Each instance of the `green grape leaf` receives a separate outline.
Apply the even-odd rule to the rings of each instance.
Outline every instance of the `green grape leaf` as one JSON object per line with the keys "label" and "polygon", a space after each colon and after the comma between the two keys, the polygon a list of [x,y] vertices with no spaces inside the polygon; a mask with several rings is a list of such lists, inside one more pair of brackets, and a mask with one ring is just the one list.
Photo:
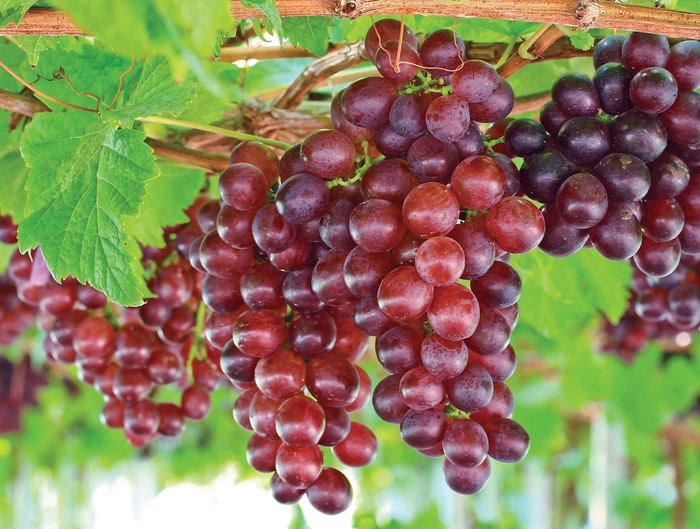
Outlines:
{"label": "green grape leaf", "polygon": [[96,36],[97,40],[123,56],[141,58],[148,54],[164,54],[169,58],[175,78],[184,79],[191,71],[214,92],[221,97],[225,96],[225,88],[212,72],[209,66],[203,58],[210,56],[214,53],[220,32],[229,30],[236,24],[231,19],[229,0],[121,0],[117,2],[110,0],[56,0],[56,6],[68,12],[78,25],[89,33]]}
{"label": "green grape leaf", "polygon": [[130,85],[133,89],[125,90],[126,101],[120,110],[105,113],[105,118],[118,121],[124,125],[131,126],[135,118],[167,113],[174,117],[178,116],[188,105],[196,93],[196,79],[192,74],[179,83],[174,82],[170,65],[166,58],[162,56],[150,56],[139,70],[136,77],[132,78]]}
{"label": "green grape leaf", "polygon": [[272,23],[279,36],[280,42],[284,37],[284,27],[275,0],[240,0],[244,7],[248,9],[256,9],[265,15]]}
{"label": "green grape leaf", "polygon": [[24,212],[27,195],[25,188],[29,170],[20,154],[19,150],[11,150],[0,156],[0,165],[3,169],[0,173],[0,187],[3,191],[0,194],[0,212],[4,215],[11,215],[15,223],[21,222],[24,217]]}
{"label": "green grape leaf", "polygon": [[595,39],[586,31],[579,30],[572,33],[570,37],[571,44],[574,48],[586,51],[591,49],[595,44]]}
{"label": "green grape leaf", "polygon": [[55,48],[59,41],[59,37],[45,36],[18,36],[17,41],[20,47],[26,51],[29,63],[33,68],[38,64],[41,54],[46,50],[50,48]]}
{"label": "green grape leaf", "polygon": [[[13,72],[19,72],[22,65],[27,63],[27,56],[25,52],[9,39],[0,37],[0,57],[3,63],[9,67]],[[18,92],[24,88],[23,85],[2,68],[0,68],[0,88],[13,92]]]}
{"label": "green grape leaf", "polygon": [[329,27],[331,23],[330,17],[286,17],[282,19],[282,23],[286,36],[291,44],[302,48],[318,56],[326,55],[327,47],[329,39]]}
{"label": "green grape leaf", "polygon": [[27,251],[40,245],[53,277],[59,280],[71,275],[82,282],[89,282],[115,302],[125,306],[138,306],[148,292],[142,279],[143,269],[126,247],[127,237],[121,221],[124,215],[137,215],[145,194],[145,182],[159,175],[150,147],[143,143],[145,134],[134,130],[117,130],[102,121],[99,116],[73,110],[37,114],[25,130],[21,144],[22,155],[31,169],[27,183],[26,217],[19,227],[20,250]]}
{"label": "green grape leaf", "polygon": [[38,0],[0,0],[0,27],[5,27],[11,23],[18,25],[24,15]]}
{"label": "green grape leaf", "polygon": [[128,216],[124,218],[124,227],[127,234],[135,236],[143,245],[162,247],[166,244],[163,235],[163,228],[187,222],[189,217],[182,211],[193,203],[204,183],[205,170],[179,167],[162,164],[158,164],[162,175],[145,183],[146,195],[138,216]]}
{"label": "green grape leaf", "polygon": [[577,252],[574,257],[579,268],[579,288],[590,305],[604,314],[613,324],[617,324],[628,306],[629,287],[632,274],[632,268],[624,262],[617,262],[608,260],[593,250]]}

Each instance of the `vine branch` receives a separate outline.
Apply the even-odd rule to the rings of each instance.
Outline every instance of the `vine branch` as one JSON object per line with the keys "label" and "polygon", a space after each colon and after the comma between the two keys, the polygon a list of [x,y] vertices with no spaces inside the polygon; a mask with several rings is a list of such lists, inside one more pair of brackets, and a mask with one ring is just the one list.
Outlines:
{"label": "vine branch", "polygon": [[550,25],[540,33],[529,48],[521,51],[529,53],[535,59],[526,58],[526,53],[516,53],[509,58],[503,65],[498,68],[498,72],[501,77],[508,78],[520,69],[540,56],[551,46],[562,37],[562,32],[556,25]]}
{"label": "vine branch", "polygon": [[[700,38],[700,14],[641,6],[602,0],[485,0],[476,0],[448,2],[441,0],[424,0],[420,2],[408,2],[401,0],[278,0],[277,6],[281,16],[335,16],[352,19],[367,15],[434,15],[454,18],[488,18],[537,22],[569,26],[582,29],[599,28],[664,34],[670,36],[694,39]],[[18,26],[10,26],[0,30],[2,35],[84,35],[83,31],[65,13],[46,8],[30,8]],[[237,0],[231,0],[231,14],[236,19],[262,18],[263,14],[256,9],[247,9]]]}

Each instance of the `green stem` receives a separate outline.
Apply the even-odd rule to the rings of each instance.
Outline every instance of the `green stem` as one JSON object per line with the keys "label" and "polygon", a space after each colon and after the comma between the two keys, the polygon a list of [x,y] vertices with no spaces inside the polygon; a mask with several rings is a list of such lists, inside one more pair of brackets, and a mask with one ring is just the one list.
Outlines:
{"label": "green stem", "polygon": [[204,320],[206,315],[206,308],[205,304],[200,302],[197,311],[193,343],[190,349],[187,361],[187,369],[191,382],[193,380],[192,364],[195,358],[202,361],[206,356],[206,352],[202,353],[202,338],[201,336],[204,324]]}
{"label": "green stem", "polygon": [[516,36],[511,39],[496,65],[494,67],[497,69],[504,64],[507,59],[509,58],[514,47],[520,37]]}
{"label": "green stem", "polygon": [[535,60],[537,57],[530,53],[529,52],[530,47],[532,47],[540,36],[546,32],[552,24],[544,24],[535,33],[519,46],[518,52],[521,57],[525,59],[531,60]]}
{"label": "green stem", "polygon": [[147,117],[140,117],[135,119],[141,122],[155,123],[192,129],[208,132],[238,139],[245,141],[257,141],[264,144],[284,150],[287,150],[292,146],[286,143],[240,132],[209,125],[194,122],[175,119],[158,116],[151,116]]}

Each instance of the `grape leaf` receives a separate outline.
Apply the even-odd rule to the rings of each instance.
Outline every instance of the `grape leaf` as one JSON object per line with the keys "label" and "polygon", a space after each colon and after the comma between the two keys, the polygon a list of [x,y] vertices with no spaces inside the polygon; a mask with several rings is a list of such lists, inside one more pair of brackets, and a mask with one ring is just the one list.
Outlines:
{"label": "grape leaf", "polygon": [[163,237],[163,228],[187,222],[189,217],[182,211],[193,203],[204,183],[205,170],[178,167],[160,164],[161,176],[146,182],[146,196],[137,216],[124,216],[124,229],[130,235],[134,235],[143,245],[162,247],[166,244]]}
{"label": "grape leaf", "polygon": [[27,194],[25,187],[29,170],[20,154],[19,150],[11,150],[0,156],[0,165],[3,169],[0,173],[0,187],[3,191],[0,195],[0,212],[4,215],[11,215],[15,223],[21,222],[24,217],[24,211]]}
{"label": "grape leaf", "polygon": [[11,23],[18,25],[25,13],[35,4],[37,0],[0,0],[0,27],[4,27]]}
{"label": "grape leaf", "polygon": [[112,120],[119,121],[122,125],[131,126],[135,118],[166,113],[176,117],[185,109],[194,96],[196,91],[195,86],[197,82],[194,76],[190,75],[179,84],[174,82],[170,65],[166,58],[162,55],[148,58],[143,66],[131,80],[131,88],[125,91],[126,102],[121,106],[121,110],[105,112],[105,118]]}
{"label": "grape leaf", "polygon": [[244,7],[248,9],[256,9],[265,15],[272,23],[278,34],[280,41],[284,38],[284,27],[276,5],[276,0],[240,0]]}
{"label": "grape leaf", "polygon": [[329,27],[331,23],[330,17],[285,17],[282,21],[282,25],[286,36],[291,44],[302,48],[318,56],[326,55],[327,47],[329,39]]}
{"label": "grape leaf", "polygon": [[41,54],[46,50],[50,48],[55,48],[59,41],[59,37],[43,36],[18,36],[17,41],[20,47],[26,51],[29,63],[34,68],[38,63]]}
{"label": "grape leaf", "polygon": [[591,49],[595,44],[595,39],[586,31],[579,30],[572,33],[570,37],[571,44],[574,48],[586,51]]}
{"label": "grape leaf", "polygon": [[230,30],[234,25],[227,0],[121,0],[117,2],[110,0],[57,0],[56,5],[69,13],[78,25],[89,33],[96,36],[100,42],[122,55],[139,59],[147,54],[164,54],[170,60],[175,76],[182,79],[191,71],[214,92],[222,98],[225,94],[225,88],[212,73],[210,66],[201,58],[213,55],[220,32]]}
{"label": "grape leaf", "polygon": [[[19,71],[22,64],[27,63],[27,57],[25,52],[8,39],[4,38],[0,38],[0,57],[3,63],[15,72]],[[4,69],[0,68],[0,88],[8,90],[12,92],[19,92],[24,86],[20,83],[8,73]]]}
{"label": "grape leaf", "polygon": [[26,251],[41,245],[42,252],[54,277],[59,280],[71,275],[82,282],[88,281],[114,301],[125,306],[139,305],[148,293],[142,278],[143,269],[125,247],[127,236],[122,224],[123,215],[137,215],[145,193],[145,182],[157,176],[158,170],[148,146],[143,142],[144,134],[134,130],[117,130],[102,121],[99,116],[73,110],[63,112],[43,113],[36,115],[22,137],[21,152],[31,170],[27,184],[26,217],[19,227],[20,250]]}

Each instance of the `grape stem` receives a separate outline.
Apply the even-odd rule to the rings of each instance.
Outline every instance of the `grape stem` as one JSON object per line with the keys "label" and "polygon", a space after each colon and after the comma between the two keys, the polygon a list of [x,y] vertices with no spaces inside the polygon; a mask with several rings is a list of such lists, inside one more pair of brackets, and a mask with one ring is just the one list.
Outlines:
{"label": "grape stem", "polygon": [[467,413],[455,407],[451,404],[448,404],[443,410],[447,418],[462,419],[466,419],[470,416]]}
{"label": "grape stem", "polygon": [[194,332],[194,339],[188,355],[187,365],[187,369],[191,382],[194,382],[194,378],[192,368],[192,364],[195,358],[201,361],[206,359],[206,353],[203,349],[203,341],[201,336],[203,328],[205,315],[206,315],[205,304],[200,301],[198,307]]}
{"label": "grape stem", "polygon": [[368,150],[370,145],[365,140],[362,144],[364,151],[364,155],[357,158],[357,163],[363,162],[352,177],[346,180],[341,178],[337,178],[327,183],[328,188],[330,189],[336,186],[348,186],[361,180],[368,169],[374,164],[386,158],[383,154],[373,159],[370,159]]}
{"label": "grape stem", "polygon": [[284,150],[288,150],[292,146],[287,143],[257,136],[210,125],[159,116],[138,117],[136,121],[151,123],[155,123],[186,128],[208,132],[245,141],[257,141],[264,144]]}

